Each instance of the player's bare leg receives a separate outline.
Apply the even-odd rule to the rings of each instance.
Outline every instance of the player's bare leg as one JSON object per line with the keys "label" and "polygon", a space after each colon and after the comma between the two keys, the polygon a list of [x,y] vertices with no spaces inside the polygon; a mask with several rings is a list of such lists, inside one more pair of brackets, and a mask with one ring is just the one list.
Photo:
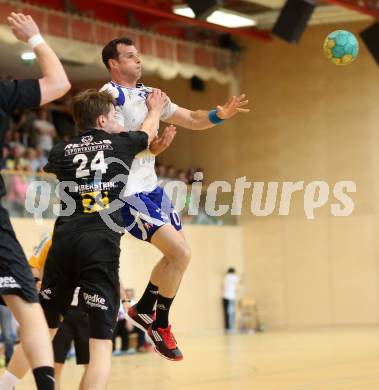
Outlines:
{"label": "player's bare leg", "polygon": [[[22,380],[27,373],[31,367],[23,349],[22,342],[21,340],[21,344],[17,345],[3,377],[0,386],[0,390],[12,390],[17,383]],[[49,335],[49,340],[53,339],[57,330],[58,329],[48,329]],[[8,379],[8,375],[10,378]],[[57,389],[57,382],[56,387]],[[48,343],[51,344],[51,342]]]}
{"label": "player's bare leg", "polygon": [[[150,281],[140,301],[128,311],[129,317],[133,320],[135,324],[146,331],[154,344],[156,351],[164,357],[170,360],[182,360],[183,357],[171,332],[171,327],[169,324],[169,314],[170,308],[181,282],[182,278],[190,260],[190,248],[186,241],[182,232],[178,232],[172,225],[167,224],[158,229],[151,238],[151,243],[159,249],[165,255],[154,268],[151,275]],[[156,316],[154,319],[153,309],[156,302]]]}
{"label": "player's bare leg", "polygon": [[37,303],[30,303],[15,295],[6,295],[2,297],[14,315],[20,326],[20,334],[21,344],[32,369],[42,366],[53,366],[54,362],[53,358],[53,354],[49,332],[47,325],[41,306]]}
{"label": "player's bare leg", "polygon": [[183,276],[188,266],[190,259],[190,249],[188,244],[186,241],[182,232],[178,232],[172,225],[167,224],[158,229],[151,239],[151,243],[160,250],[165,255],[156,265],[153,269],[150,280],[153,284],[159,287],[159,294],[168,298],[174,298],[180,285]]}
{"label": "player's bare leg", "polygon": [[55,376],[56,382],[55,386],[55,390],[60,390],[61,377],[64,365],[63,363],[59,363],[55,362],[54,364]]}
{"label": "player's bare leg", "polygon": [[7,370],[8,371],[20,380],[24,377],[29,370],[30,368],[29,361],[28,361],[24,352],[21,344],[18,344],[15,349],[11,359],[8,365]]}
{"label": "player's bare leg", "polygon": [[[53,367],[54,363],[52,346],[48,328],[41,306],[37,303],[33,303],[27,302],[18,296],[14,295],[4,295],[3,299],[14,315],[20,326],[20,336],[22,349],[28,362],[29,362],[36,380],[38,388],[45,388],[47,386],[54,385],[54,374]],[[24,366],[24,361],[22,358],[21,365]]]}
{"label": "player's bare leg", "polygon": [[86,364],[85,367],[84,372],[81,379],[79,386],[79,390],[83,390],[84,389],[83,385],[84,387],[84,379],[86,375],[88,368],[88,364]]}
{"label": "player's bare leg", "polygon": [[106,389],[108,383],[111,370],[112,342],[111,340],[98,339],[90,338],[89,345],[90,357],[90,361],[81,384],[81,389],[86,390],[102,390]]}

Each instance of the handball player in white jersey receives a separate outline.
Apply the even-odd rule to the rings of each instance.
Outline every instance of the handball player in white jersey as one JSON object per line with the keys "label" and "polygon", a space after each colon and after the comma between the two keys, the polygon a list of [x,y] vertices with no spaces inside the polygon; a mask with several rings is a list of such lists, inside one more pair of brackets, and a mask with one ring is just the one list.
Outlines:
{"label": "handball player in white jersey", "polygon": [[[175,126],[169,126],[164,130],[163,134],[150,144],[150,148],[138,154],[133,161],[128,178],[126,203],[123,209],[124,224],[127,230],[138,239],[148,241],[161,251],[163,256],[154,268],[145,291],[138,303],[129,309],[128,314],[135,324],[146,332],[160,355],[170,360],[182,360],[183,356],[172,333],[168,318],[170,308],[179,287],[181,280],[190,260],[190,249],[184,237],[179,216],[163,189],[157,185],[157,177],[155,173],[155,156],[167,148],[175,135]],[[134,131],[139,129],[148,112],[146,99],[153,89],[138,83],[142,74],[141,60],[137,49],[128,37],[111,40],[103,49],[101,57],[110,74],[112,80],[101,88],[112,93],[117,103],[116,109],[118,121],[125,131]],[[243,108],[248,102],[243,95],[231,97],[226,104],[209,111],[198,110],[193,111],[177,106],[167,96],[167,103],[161,117],[161,121],[193,130],[204,130],[222,124],[224,120],[231,118],[240,112],[249,112],[248,108]]]}

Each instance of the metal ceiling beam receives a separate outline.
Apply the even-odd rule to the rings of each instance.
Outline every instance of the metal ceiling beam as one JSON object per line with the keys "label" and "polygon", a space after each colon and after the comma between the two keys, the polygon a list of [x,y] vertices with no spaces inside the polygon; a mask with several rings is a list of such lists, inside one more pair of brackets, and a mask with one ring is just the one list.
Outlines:
{"label": "metal ceiling beam", "polygon": [[182,24],[189,25],[201,28],[229,34],[235,36],[262,41],[271,41],[271,34],[267,31],[257,30],[249,28],[229,28],[206,22],[206,21],[184,17],[155,7],[149,6],[137,0],[95,0],[99,2],[112,5],[158,17],[162,19],[170,20],[182,23]]}
{"label": "metal ceiling beam", "polygon": [[[307,25],[315,25],[332,23],[349,22],[364,21],[371,20],[372,16],[365,14],[361,12],[357,12],[350,9],[335,5],[327,4],[317,6],[310,19]],[[269,29],[274,25],[279,16],[280,10],[275,10],[271,11],[265,12],[254,15],[252,16],[262,28]]]}

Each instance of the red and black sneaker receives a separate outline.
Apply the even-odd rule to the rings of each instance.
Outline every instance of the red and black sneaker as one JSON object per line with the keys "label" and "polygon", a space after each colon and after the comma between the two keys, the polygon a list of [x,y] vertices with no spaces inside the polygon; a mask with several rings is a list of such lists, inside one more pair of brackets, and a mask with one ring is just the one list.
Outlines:
{"label": "red and black sneaker", "polygon": [[155,310],[152,314],[147,314],[139,313],[137,309],[137,305],[132,305],[128,310],[127,314],[132,323],[137,327],[142,330],[146,332],[155,319]]}
{"label": "red and black sneaker", "polygon": [[171,324],[166,328],[157,328],[157,330],[153,329],[152,326],[149,327],[147,332],[154,346],[156,352],[166,359],[174,361],[179,361],[183,359],[183,356],[177,345],[177,343],[174,337],[173,333],[171,333]]}

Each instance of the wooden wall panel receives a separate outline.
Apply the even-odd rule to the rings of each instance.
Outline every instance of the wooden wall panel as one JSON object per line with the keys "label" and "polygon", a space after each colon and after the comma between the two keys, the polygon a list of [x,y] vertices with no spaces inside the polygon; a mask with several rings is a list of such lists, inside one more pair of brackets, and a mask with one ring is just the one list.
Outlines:
{"label": "wooden wall panel", "polygon": [[330,219],[330,257],[332,278],[333,320],[333,324],[344,324],[348,323],[355,324],[363,323],[370,324],[378,323],[379,318],[378,297],[378,269],[377,246],[377,225],[374,217],[351,217],[347,219]]}
{"label": "wooden wall panel", "polygon": [[328,221],[325,217],[312,221],[306,221],[302,219],[289,218],[284,220],[284,238],[285,276],[287,309],[287,325],[323,325],[331,323],[331,314],[332,310],[330,298],[332,294],[330,282],[330,274],[328,252]]}
{"label": "wooden wall panel", "polygon": [[245,261],[244,287],[245,295],[255,297],[263,321],[267,324],[273,324],[280,326],[287,324],[287,306],[285,276],[284,241],[283,240],[283,221],[278,219],[272,220],[264,218],[258,219],[247,222],[244,227]]}

